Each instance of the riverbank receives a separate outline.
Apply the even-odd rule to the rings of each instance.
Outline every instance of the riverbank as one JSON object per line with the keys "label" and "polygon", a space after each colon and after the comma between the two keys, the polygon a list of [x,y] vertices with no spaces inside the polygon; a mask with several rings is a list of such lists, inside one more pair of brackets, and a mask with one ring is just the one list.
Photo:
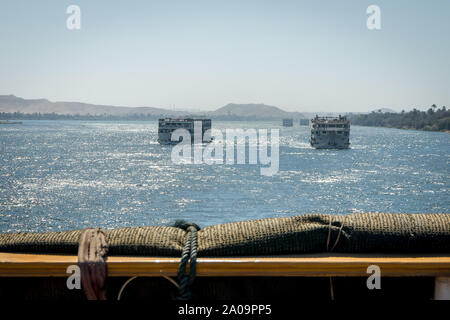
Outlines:
{"label": "riverbank", "polygon": [[450,112],[444,105],[440,110],[434,105],[426,111],[421,111],[414,109],[408,112],[395,113],[389,112],[385,113],[381,112],[373,112],[369,114],[359,114],[350,117],[351,123],[355,125],[365,126],[380,127],[415,130],[449,132],[450,130]]}

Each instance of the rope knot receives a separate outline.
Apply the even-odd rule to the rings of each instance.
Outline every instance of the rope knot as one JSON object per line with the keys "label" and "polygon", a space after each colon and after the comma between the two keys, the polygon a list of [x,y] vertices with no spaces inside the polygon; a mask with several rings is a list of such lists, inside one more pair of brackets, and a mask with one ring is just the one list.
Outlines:
{"label": "rope knot", "polygon": [[[198,241],[197,232],[200,228],[197,224],[193,223],[189,223],[185,221],[181,220],[177,220],[174,224],[174,226],[182,229],[187,232],[186,241],[183,251],[179,267],[178,275],[177,276],[179,287],[178,295],[174,298],[177,300],[187,300],[191,299],[192,295],[190,288],[194,281],[196,274],[196,265],[198,245]],[[186,274],[186,270],[188,261],[189,263],[189,274]]]}
{"label": "rope knot", "polygon": [[173,225],[175,227],[182,229],[186,231],[190,231],[188,229],[191,227],[195,228],[197,232],[198,231],[201,229],[197,224],[188,222],[184,220],[176,220]]}

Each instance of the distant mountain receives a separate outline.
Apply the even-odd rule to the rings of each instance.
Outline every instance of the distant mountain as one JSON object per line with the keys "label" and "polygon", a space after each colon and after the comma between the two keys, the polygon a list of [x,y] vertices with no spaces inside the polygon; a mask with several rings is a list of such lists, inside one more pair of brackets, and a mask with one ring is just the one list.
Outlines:
{"label": "distant mountain", "polygon": [[211,112],[208,112],[207,115],[213,118],[242,118],[265,119],[273,119],[290,118],[299,119],[304,118],[302,114],[298,112],[288,112],[281,109],[277,107],[263,104],[229,104],[216,110]]}
{"label": "distant mountain", "polygon": [[99,105],[76,102],[52,102],[46,99],[25,99],[11,95],[0,95],[0,112],[7,112],[11,113],[15,112],[30,113],[52,113],[68,115],[73,115],[77,114],[82,115],[105,115],[122,116],[134,114],[140,114],[160,116],[179,116],[187,113],[182,111],[174,111],[160,108],[148,107],[125,107],[117,106]]}
{"label": "distant mountain", "polygon": [[46,99],[25,99],[12,95],[0,95],[0,112],[10,113],[19,112],[26,114],[40,113],[45,114],[54,113],[59,115],[104,116],[126,117],[132,115],[144,115],[153,118],[160,117],[205,116],[213,119],[238,120],[263,120],[288,118],[299,119],[304,118],[304,115],[298,112],[288,112],[274,106],[259,104],[229,104],[214,111],[206,112],[201,112],[174,110],[169,110],[161,108],[147,107],[130,107],[90,104],[78,102],[53,102]]}

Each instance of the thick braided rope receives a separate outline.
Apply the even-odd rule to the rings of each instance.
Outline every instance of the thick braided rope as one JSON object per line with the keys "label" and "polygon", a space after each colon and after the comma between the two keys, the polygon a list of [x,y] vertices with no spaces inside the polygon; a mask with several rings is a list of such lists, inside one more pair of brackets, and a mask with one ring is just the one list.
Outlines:
{"label": "thick braided rope", "polygon": [[[198,232],[198,255],[206,257],[274,255],[328,252],[334,247],[332,252],[349,253],[450,253],[450,214],[415,214],[360,213],[346,215],[342,225],[344,216],[335,216],[330,227],[330,216],[322,214],[313,214],[263,219],[222,224],[206,227]],[[149,226],[147,227],[119,228],[105,231],[110,255],[121,255],[181,257],[187,234],[185,230],[171,226]],[[77,252],[79,239],[83,230],[37,233],[0,233],[0,252],[73,254]],[[337,243],[336,241],[340,225],[342,229]],[[330,237],[328,250],[326,244],[328,233]]]}
{"label": "thick braided rope", "polygon": [[[194,224],[184,223],[177,226],[187,231],[187,237],[180,262],[179,269],[177,276],[179,288],[178,291],[178,295],[174,298],[177,300],[187,300],[191,299],[192,295],[190,288],[194,281],[196,274],[196,266],[198,247],[198,239],[197,232],[200,228]],[[186,274],[186,270],[188,262],[190,267],[189,274]]]}

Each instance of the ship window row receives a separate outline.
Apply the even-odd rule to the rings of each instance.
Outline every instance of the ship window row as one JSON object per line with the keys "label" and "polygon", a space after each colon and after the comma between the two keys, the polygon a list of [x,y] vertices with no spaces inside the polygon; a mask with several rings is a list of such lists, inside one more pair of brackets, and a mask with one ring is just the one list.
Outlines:
{"label": "ship window row", "polygon": [[318,124],[314,125],[314,127],[319,128],[348,128],[348,124]]}
{"label": "ship window row", "polygon": [[[158,133],[171,133],[175,131],[177,129],[173,128],[171,129],[160,129],[159,128]],[[190,134],[194,134],[194,130],[190,128],[186,128],[186,129]],[[202,130],[203,134],[206,130]]]}
{"label": "ship window row", "polygon": [[170,133],[176,130],[177,129],[171,128],[173,129],[159,129],[159,131],[157,132],[162,133]]}
{"label": "ship window row", "polygon": [[160,124],[160,127],[190,127],[193,125],[190,123],[167,123],[163,124]]}
{"label": "ship window row", "polygon": [[[344,131],[346,132],[342,131],[336,131],[337,134],[345,134],[343,135],[348,136],[348,132]],[[320,132],[325,135],[329,132],[328,131],[322,131]],[[319,134],[319,131],[315,131],[315,134]],[[329,131],[331,132],[332,132],[334,131]]]}

